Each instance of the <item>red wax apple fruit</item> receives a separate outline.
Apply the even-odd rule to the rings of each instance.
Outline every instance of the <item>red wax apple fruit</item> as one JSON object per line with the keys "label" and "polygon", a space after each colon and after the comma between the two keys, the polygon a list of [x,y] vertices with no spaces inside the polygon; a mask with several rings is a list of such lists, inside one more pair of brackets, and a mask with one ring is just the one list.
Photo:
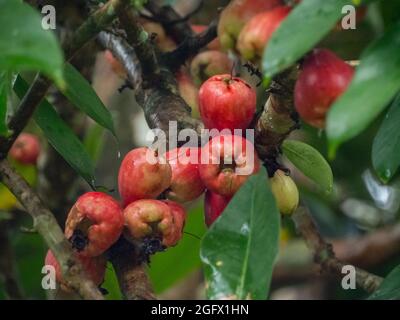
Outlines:
{"label": "red wax apple fruit", "polygon": [[324,128],[326,115],[331,106],[340,95],[346,90],[352,79],[354,72],[353,68],[330,51],[326,49],[315,49],[305,60],[302,66],[302,70],[296,83],[294,96],[296,109],[302,119],[307,123],[318,128]]}
{"label": "red wax apple fruit", "polygon": [[104,57],[107,61],[111,67],[112,71],[121,78],[125,78],[126,76],[126,72],[124,68],[120,62],[114,57],[111,51],[107,50],[104,53]]}
{"label": "red wax apple fruit", "polygon": [[183,208],[179,209],[178,204],[173,204],[159,200],[149,199],[143,199],[131,203],[124,209],[125,225],[127,229],[126,237],[138,240],[146,238],[159,238],[162,242],[162,244],[168,247],[176,244],[182,235],[183,222],[182,221],[182,212]]}
{"label": "red wax apple fruit", "polygon": [[287,6],[280,6],[269,11],[261,13],[253,17],[243,28],[239,36],[237,44],[237,49],[244,59],[255,61],[262,57],[263,51],[274,32],[290,12],[291,8]]}
{"label": "red wax apple fruit", "polygon": [[220,216],[230,201],[232,199],[229,197],[225,197],[218,194],[210,191],[208,190],[205,195],[204,212],[205,210],[205,222],[208,227]]}
{"label": "red wax apple fruit", "polygon": [[177,83],[178,81],[178,89],[181,96],[192,110],[191,115],[195,118],[199,119],[200,117],[198,103],[198,92],[199,90],[194,83],[192,79],[184,70],[180,70],[176,75]]}
{"label": "red wax apple fruit", "polygon": [[169,199],[180,202],[185,202],[193,200],[200,196],[204,191],[205,187],[200,177],[198,168],[200,153],[200,148],[176,148],[167,152],[165,156],[172,169],[172,177],[170,186],[167,190],[166,195]]}
{"label": "red wax apple fruit", "polygon": [[273,8],[282,4],[282,0],[232,0],[229,4],[221,13],[218,28],[218,37],[222,47],[224,50],[233,49],[236,47],[236,42],[240,32],[246,23],[248,21],[254,16],[262,12],[270,10]]}
{"label": "red wax apple fruit", "polygon": [[38,158],[40,153],[40,143],[38,137],[32,134],[26,133],[21,133],[17,138],[11,148],[9,153],[10,157],[23,164],[36,164]]}
{"label": "red wax apple fruit", "polygon": [[116,242],[121,235],[124,223],[122,210],[118,202],[108,195],[101,192],[87,192],[79,198],[69,212],[65,225],[65,236],[71,242],[74,249],[82,256],[93,257],[103,254],[110,246]]}
{"label": "red wax apple fruit", "polygon": [[229,59],[228,55],[222,52],[214,50],[209,50],[200,53],[193,58],[190,68],[191,74],[196,85],[199,86],[205,81],[211,77],[216,75],[223,74],[228,74],[232,71],[233,65],[232,61]]}
{"label": "red wax apple fruit", "polygon": [[252,120],[256,109],[256,92],[250,85],[243,80],[237,77],[233,77],[228,74],[214,76],[207,80],[201,87],[199,91],[199,100],[200,114],[203,122],[206,128],[210,129],[214,128],[220,130],[229,129],[233,132],[234,129],[246,129]]}
{"label": "red wax apple fruit", "polygon": [[122,198],[124,207],[132,202],[140,199],[155,198],[170,186],[172,173],[170,165],[166,161],[166,159],[159,155],[153,150],[149,148],[143,147],[132,150],[128,153],[123,160],[119,169],[118,180],[119,191]]}
{"label": "red wax apple fruit", "polygon": [[[103,283],[105,275],[106,270],[107,258],[103,255],[95,257],[86,257],[79,255],[77,257],[88,277],[93,281],[95,285],[99,286]],[[51,250],[48,250],[45,259],[45,265],[53,267],[55,271],[56,281],[60,284],[62,289],[67,292],[72,292],[72,289],[69,288],[63,278],[62,275],[61,267]]]}
{"label": "red wax apple fruit", "polygon": [[260,167],[260,161],[255,151],[254,145],[248,140],[240,136],[228,134],[226,135],[219,135],[213,138],[202,148],[201,161],[199,168],[200,176],[208,190],[219,194],[226,197],[232,197],[236,192],[250,176],[258,171]]}

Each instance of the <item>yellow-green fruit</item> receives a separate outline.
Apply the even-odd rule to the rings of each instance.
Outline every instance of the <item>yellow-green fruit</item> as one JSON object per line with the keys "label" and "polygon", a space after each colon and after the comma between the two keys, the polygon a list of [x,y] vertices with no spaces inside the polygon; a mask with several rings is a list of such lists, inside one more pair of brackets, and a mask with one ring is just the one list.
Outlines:
{"label": "yellow-green fruit", "polygon": [[282,170],[277,170],[274,175],[270,180],[271,190],[274,195],[279,209],[282,215],[289,215],[293,213],[297,208],[299,201],[299,193],[296,185],[290,176],[286,175]]}

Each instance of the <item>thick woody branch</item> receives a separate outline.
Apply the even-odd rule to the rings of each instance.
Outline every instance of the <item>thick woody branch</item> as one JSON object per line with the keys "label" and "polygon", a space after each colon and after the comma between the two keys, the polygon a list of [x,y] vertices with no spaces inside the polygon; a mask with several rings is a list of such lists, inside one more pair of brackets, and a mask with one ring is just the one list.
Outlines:
{"label": "thick woody branch", "polygon": [[270,94],[268,99],[260,116],[257,118],[255,126],[255,135],[256,147],[260,158],[264,160],[266,164],[271,166],[272,172],[268,173],[273,174],[276,159],[279,154],[281,144],[288,136],[292,131],[298,128],[298,121],[294,106],[293,93],[298,74],[298,68],[295,66],[274,78],[268,91]]}
{"label": "thick woody branch", "polygon": [[[342,269],[346,264],[337,259],[333,251],[331,244],[325,242],[325,241],[322,237],[309,212],[306,208],[300,207],[293,215],[292,217],[296,225],[297,230],[300,232],[309,247],[313,252],[315,262],[321,266],[322,270],[338,276],[343,276]],[[366,271],[359,268],[356,268],[356,284],[367,292],[373,292],[379,287],[383,279]]]}
{"label": "thick woody branch", "polygon": [[15,196],[25,208],[32,217],[34,224],[34,229],[40,233],[49,247],[57,258],[62,270],[64,279],[68,286],[76,290],[83,298],[101,300],[103,297],[93,282],[89,280],[80,263],[76,261],[71,245],[65,237],[54,216],[47,208],[33,191],[26,181],[17,173],[14,170],[6,160],[0,161],[0,177],[5,185]]}
{"label": "thick woody branch", "polygon": [[138,249],[123,238],[122,236],[119,241],[110,249],[110,259],[115,270],[124,299],[131,300],[154,300],[156,299],[146,271],[146,266],[143,261],[143,259],[139,256]]}
{"label": "thick woody branch", "polygon": [[167,65],[171,70],[176,70],[190,58],[197,54],[200,50],[212,41],[217,37],[217,32],[218,20],[214,20],[205,31],[195,36],[188,37],[173,51],[165,53],[162,57],[163,64]]}
{"label": "thick woody branch", "polygon": [[[35,79],[29,90],[21,101],[15,113],[11,118],[8,124],[8,128],[11,133],[10,137],[0,137],[0,160],[6,158],[8,152],[17,137],[25,127],[32,116],[36,108],[43,99],[51,85],[51,81],[42,75],[38,75]],[[72,59],[79,49],[92,39],[102,30],[114,20],[116,14],[115,11],[121,7],[125,7],[129,4],[129,0],[110,0],[106,4],[92,14],[74,34],[72,38],[64,46],[65,55],[67,60]]]}
{"label": "thick woody branch", "polygon": [[[160,64],[157,56],[155,56],[156,51],[150,38],[140,39],[136,38],[142,34],[139,30],[142,28],[137,24],[135,15],[124,12],[120,12],[119,17],[128,37],[128,42],[133,48],[140,65],[142,81],[140,90],[136,91],[137,100],[143,109],[150,128],[159,128],[168,134],[171,121],[177,121],[178,131],[185,128],[195,129],[198,133],[202,127],[201,123],[191,117],[191,109],[180,96],[177,87],[175,76],[169,69]],[[114,52],[118,52],[118,48],[113,47],[118,41],[108,43],[111,47],[107,48]],[[119,61],[124,64],[125,69],[129,73],[134,70],[129,65],[125,67],[124,60]],[[137,75],[129,74],[129,78],[133,78]],[[117,58],[122,56],[118,53]],[[149,71],[154,69],[155,73]],[[154,64],[158,66],[151,66]]]}

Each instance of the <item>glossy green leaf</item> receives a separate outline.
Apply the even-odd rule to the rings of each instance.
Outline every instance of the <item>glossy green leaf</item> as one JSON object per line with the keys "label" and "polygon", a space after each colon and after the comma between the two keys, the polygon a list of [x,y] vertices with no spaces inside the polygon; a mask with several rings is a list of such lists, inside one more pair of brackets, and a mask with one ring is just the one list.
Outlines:
{"label": "glossy green leaf", "polygon": [[380,113],[393,98],[400,89],[400,20],[391,30],[386,33],[379,39],[371,44],[361,57],[361,64],[357,69],[353,80],[348,89],[334,104],[329,111],[327,119],[327,133],[330,149],[330,156],[333,157],[339,145],[361,133]]}
{"label": "glossy green leaf", "polygon": [[154,289],[157,293],[161,293],[175,284],[193,271],[201,266],[201,263],[199,255],[200,247],[200,241],[197,237],[201,238],[205,232],[204,216],[203,211],[203,206],[199,206],[188,212],[187,219],[184,231],[186,232],[178,245],[163,252],[157,254],[151,258],[149,273]]}
{"label": "glossy green leaf", "polygon": [[40,71],[50,77],[61,86],[63,86],[63,79],[62,75],[63,63],[63,54],[54,33],[50,30],[46,30],[42,28],[42,18],[40,14],[30,6],[22,1],[0,0],[0,24],[1,28],[0,37],[0,69],[21,71],[26,70],[31,70]]}
{"label": "glossy green leaf", "polygon": [[6,72],[0,72],[0,135],[6,136],[8,132],[6,119],[7,115],[7,100],[8,102],[7,95],[7,83],[8,79],[7,74]]}
{"label": "glossy green leaf", "polygon": [[309,51],[325,36],[329,33],[336,23],[342,16],[342,7],[348,4],[352,4],[351,0],[303,0],[300,4],[296,6],[285,20],[281,24],[272,36],[264,53],[262,63],[265,76],[270,78],[292,65]]}
{"label": "glossy green leaf", "polygon": [[325,191],[330,192],[332,191],[333,183],[333,175],[331,167],[323,156],[313,147],[303,142],[292,140],[285,140],[282,146],[283,153],[303,174],[311,179]]}
{"label": "glossy green leaf", "polygon": [[400,132],[399,128],[400,120],[400,94],[399,94],[386,115],[384,120],[374,140],[372,150],[372,161],[374,168],[381,179],[386,183],[395,175],[400,165]]}
{"label": "glossy green leaf", "polygon": [[67,63],[64,70],[65,79],[67,84],[66,88],[63,92],[68,99],[78,108],[103,127],[111,131],[112,134],[115,135],[113,120],[110,112],[109,111],[100,99],[90,84],[71,64]]}
{"label": "glossy green leaf", "polygon": [[[49,142],[62,157],[70,164],[72,168],[92,186],[94,185],[94,173],[95,169],[91,159],[83,144],[60,117],[51,104],[44,100],[37,108],[33,117],[38,126],[40,127]],[[14,90],[19,97],[22,98],[30,87],[20,76],[15,80]]]}
{"label": "glossy green leaf", "polygon": [[370,295],[369,300],[400,300],[400,266],[395,267],[384,280],[378,289],[374,293]]}
{"label": "glossy green leaf", "polygon": [[213,224],[203,239],[201,249],[201,258],[204,264],[205,275],[207,284],[207,296],[211,299],[267,299],[275,260],[278,250],[280,223],[280,215],[269,187],[266,171],[263,167],[258,174],[250,177],[233,198],[223,213]]}

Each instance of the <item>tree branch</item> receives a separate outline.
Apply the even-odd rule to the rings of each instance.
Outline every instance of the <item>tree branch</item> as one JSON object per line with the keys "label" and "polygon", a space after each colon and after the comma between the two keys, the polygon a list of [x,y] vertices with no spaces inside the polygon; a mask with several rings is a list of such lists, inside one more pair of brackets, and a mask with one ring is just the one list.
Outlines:
{"label": "tree branch", "polygon": [[139,254],[139,249],[131,244],[122,237],[110,250],[110,258],[116,273],[123,297],[128,300],[154,300],[156,299],[146,271],[146,266]]}
{"label": "tree branch", "polygon": [[[33,114],[37,106],[42,101],[51,85],[51,81],[42,75],[38,74],[30,88],[22,100],[15,113],[11,118],[8,124],[8,129],[12,132],[9,137],[0,136],[0,160],[5,159],[9,150],[17,137],[26,126]],[[116,14],[115,11],[121,7],[125,7],[129,4],[129,0],[109,0],[106,4],[92,14],[74,34],[70,42],[65,43],[64,50],[67,62],[73,58],[76,53],[89,41],[114,20]]]}
{"label": "tree branch", "polygon": [[68,286],[77,291],[83,298],[100,300],[104,298],[92,281],[88,279],[86,274],[83,270],[81,265],[75,258],[71,245],[65,237],[54,216],[41,201],[28,184],[10,165],[7,160],[0,161],[0,177],[5,185],[15,196],[25,208],[32,217],[34,224],[34,229],[40,233],[49,247],[56,257],[61,267],[64,278]]}
{"label": "tree branch", "polygon": [[178,43],[182,43],[185,39],[194,35],[194,33],[190,26],[186,20],[182,20],[182,18],[171,6],[167,5],[163,5],[157,0],[149,0],[145,6],[152,14],[154,19],[162,24],[168,35],[169,35]]}
{"label": "tree branch", "polygon": [[[322,237],[309,212],[306,208],[300,207],[293,215],[292,217],[296,225],[297,230],[299,231],[306,241],[308,246],[313,252],[315,262],[321,266],[322,270],[338,276],[343,276],[342,269],[346,264],[337,259],[333,251],[331,244],[325,242],[325,241]],[[367,292],[373,292],[379,287],[383,279],[366,271],[356,267],[356,284]]]}
{"label": "tree branch", "polygon": [[190,58],[197,54],[200,50],[212,41],[217,37],[217,32],[218,20],[214,20],[205,31],[197,35],[188,37],[174,50],[166,53],[162,55],[161,59],[163,64],[168,66],[172,70],[176,70],[182,65]]}

